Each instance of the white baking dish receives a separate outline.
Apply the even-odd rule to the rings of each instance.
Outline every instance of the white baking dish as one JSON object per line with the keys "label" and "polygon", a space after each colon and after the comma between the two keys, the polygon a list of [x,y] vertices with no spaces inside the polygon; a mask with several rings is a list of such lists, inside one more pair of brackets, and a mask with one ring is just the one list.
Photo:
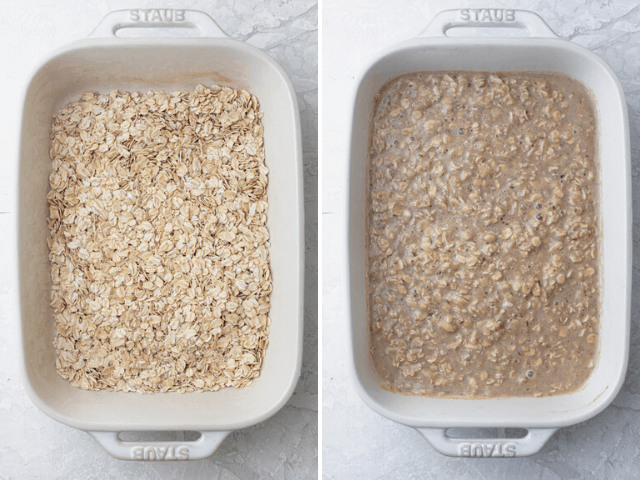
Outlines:
{"label": "white baking dish", "polygon": [[[298,379],[301,363],[303,320],[303,224],[302,159],[299,118],[295,92],[289,79],[280,66],[262,51],[227,37],[209,16],[198,11],[162,9],[159,13],[139,11],[119,11],[110,13],[89,37],[54,52],[36,69],[25,92],[20,141],[18,219],[20,313],[22,324],[22,366],[25,389],[38,407],[54,419],[92,434],[110,454],[123,459],[151,459],[162,460],[203,458],[213,453],[229,432],[261,422],[279,410],[291,395]],[[199,83],[207,85],[218,84],[247,89],[258,97],[264,117],[266,163],[270,170],[268,191],[269,201],[268,225],[271,235],[272,277],[270,345],[267,350],[261,374],[250,387],[203,393],[142,395],[134,393],[86,391],[73,387],[55,372],[54,329],[50,301],[50,274],[47,243],[48,189],[50,134],[53,114],[86,91],[108,92],[114,89],[134,91],[193,89]],[[199,38],[115,38],[114,31],[124,26],[148,27],[184,26],[198,28]],[[194,430],[203,434],[196,442],[137,443],[119,441],[119,431],[161,431]]]}
{"label": "white baking dish", "polygon": [[[530,12],[517,10],[480,11],[466,9],[440,12],[419,37],[392,47],[373,60],[362,76],[355,92],[350,155],[349,229],[348,233],[351,329],[351,365],[355,388],[363,400],[378,413],[395,421],[417,428],[440,453],[453,456],[523,456],[537,453],[558,428],[587,420],[600,412],[610,404],[620,389],[626,373],[629,345],[631,278],[631,224],[630,150],[627,108],[621,85],[608,65],[587,49],[557,38],[540,17]],[[579,80],[591,90],[596,101],[601,165],[602,266],[601,331],[597,365],[583,388],[571,394],[544,398],[501,398],[491,399],[431,398],[390,393],[380,388],[370,366],[366,309],[365,226],[368,140],[374,93],[390,79],[403,73],[438,70],[495,71],[533,71],[562,72]],[[451,439],[444,432],[450,427],[517,427],[529,429],[528,435],[520,439]],[[522,27],[528,30],[530,38],[452,38],[445,36],[448,27]]]}

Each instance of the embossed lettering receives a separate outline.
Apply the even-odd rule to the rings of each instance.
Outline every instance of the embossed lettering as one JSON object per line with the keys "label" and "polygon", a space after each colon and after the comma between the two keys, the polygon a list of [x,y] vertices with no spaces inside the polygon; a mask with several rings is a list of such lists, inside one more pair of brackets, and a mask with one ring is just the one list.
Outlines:
{"label": "embossed lettering", "polygon": [[142,447],[135,447],[132,449],[133,459],[138,460],[143,460],[144,458],[144,448]]}
{"label": "embossed lettering", "polygon": [[129,17],[130,21],[137,22],[141,21],[148,22],[173,22],[171,21],[180,22],[185,21],[185,10],[161,9],[133,9],[129,11]]}
{"label": "embossed lettering", "polygon": [[511,22],[515,21],[515,10],[491,9],[462,9],[459,11],[460,15],[460,20],[466,22],[472,20],[478,22]]}
{"label": "embossed lettering", "polygon": [[175,447],[169,447],[168,450],[166,458],[168,460],[175,460],[179,459],[175,456]]}
{"label": "embossed lettering", "polygon": [[459,454],[462,456],[470,456],[470,447],[471,445],[467,443],[462,443],[464,444],[460,444],[459,449]]}
{"label": "embossed lettering", "polygon": [[166,447],[156,447],[156,451],[158,460],[164,460],[167,453],[168,448]]}
{"label": "embossed lettering", "polygon": [[484,452],[484,456],[491,456],[492,453],[496,445],[494,444],[487,444],[483,445]]}
{"label": "embossed lettering", "polygon": [[156,452],[154,447],[145,447],[145,459],[148,460],[156,460]]}
{"label": "embossed lettering", "polygon": [[189,460],[189,449],[185,446],[176,447],[170,446],[166,447],[154,446],[148,446],[144,447],[140,446],[131,448],[132,458],[135,460],[161,461],[164,460]]}
{"label": "embossed lettering", "polygon": [[189,459],[189,451],[188,447],[183,446],[177,448],[177,456],[179,460],[185,460]]}
{"label": "embossed lettering", "polygon": [[516,456],[516,444],[510,443],[505,444],[501,443],[487,443],[483,444],[477,443],[469,444],[471,443],[461,443],[459,446],[459,455],[467,457],[512,457]]}
{"label": "embossed lettering", "polygon": [[473,444],[471,448],[471,456],[476,457],[482,457],[483,455],[483,446],[480,444]]}

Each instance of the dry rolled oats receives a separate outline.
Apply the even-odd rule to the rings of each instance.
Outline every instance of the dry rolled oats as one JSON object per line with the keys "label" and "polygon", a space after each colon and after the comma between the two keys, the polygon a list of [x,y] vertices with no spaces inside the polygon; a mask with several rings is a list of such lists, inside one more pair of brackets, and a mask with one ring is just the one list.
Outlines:
{"label": "dry rolled oats", "polygon": [[193,91],[136,93],[112,91],[109,95],[87,93],[58,112],[53,123],[49,204],[49,238],[56,349],[58,374],[77,387],[92,390],[133,391],[141,393],[202,391],[249,385],[259,374],[268,343],[271,278],[267,221],[267,169],[264,158],[262,117],[257,98],[246,91],[217,86],[209,88],[200,85]]}

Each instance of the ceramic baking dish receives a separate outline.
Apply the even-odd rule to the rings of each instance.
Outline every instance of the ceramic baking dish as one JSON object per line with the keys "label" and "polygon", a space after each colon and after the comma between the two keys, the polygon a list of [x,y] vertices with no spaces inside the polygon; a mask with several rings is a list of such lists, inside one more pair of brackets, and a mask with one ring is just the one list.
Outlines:
{"label": "ceramic baking dish", "polygon": [[[173,460],[202,458],[211,455],[230,431],[253,425],[270,417],[286,403],[296,385],[301,365],[303,318],[303,228],[302,159],[299,116],[294,88],[283,69],[262,51],[227,37],[209,16],[196,10],[119,10],[109,14],[89,37],[54,52],[36,69],[25,91],[19,155],[18,222],[20,312],[22,337],[22,367],[25,388],[32,400],[43,412],[63,423],[89,432],[110,454],[123,459]],[[142,395],[133,393],[80,390],[56,375],[55,363],[53,316],[49,304],[51,286],[47,244],[48,190],[50,135],[53,114],[86,91],[108,92],[114,89],[133,91],[192,89],[200,83],[207,85],[217,84],[246,89],[258,97],[264,117],[266,163],[270,169],[268,190],[269,202],[268,225],[271,236],[270,250],[273,282],[269,344],[261,374],[250,387],[203,393]],[[200,431],[202,437],[193,442],[138,443],[121,441],[117,434],[122,431],[173,431]],[[117,38],[114,31],[127,26],[142,27],[190,27],[199,30],[198,38]]]}
{"label": "ceramic baking dish", "polygon": [[[438,452],[452,456],[525,456],[538,452],[558,428],[582,422],[599,413],[611,403],[622,385],[626,372],[629,344],[631,277],[631,203],[629,134],[627,108],[621,85],[608,65],[594,54],[584,48],[558,38],[537,14],[519,10],[463,10],[447,10],[438,14],[420,36],[392,47],[375,58],[360,78],[354,97],[350,153],[348,249],[351,327],[351,366],[355,388],[366,404],[385,417],[418,429]],[[366,304],[365,234],[368,141],[374,94],[389,79],[408,72],[437,70],[562,72],[582,82],[591,90],[596,101],[601,175],[602,265],[601,332],[597,365],[583,388],[571,394],[544,398],[503,398],[487,399],[433,398],[395,394],[380,388],[370,366]],[[454,439],[446,435],[446,428],[466,428],[515,427],[528,429],[527,437],[515,439]],[[446,30],[453,27],[488,27],[526,27],[530,38],[447,38]]]}

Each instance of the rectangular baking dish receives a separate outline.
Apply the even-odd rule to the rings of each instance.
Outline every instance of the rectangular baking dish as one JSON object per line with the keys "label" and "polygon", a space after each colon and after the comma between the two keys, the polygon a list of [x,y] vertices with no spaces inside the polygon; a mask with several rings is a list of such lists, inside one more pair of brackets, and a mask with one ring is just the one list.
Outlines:
{"label": "rectangular baking dish", "polygon": [[[162,9],[158,10],[124,10],[110,13],[88,38],[64,47],[49,55],[35,71],[25,91],[20,140],[19,167],[18,264],[22,342],[21,361],[25,388],[31,399],[44,413],[64,424],[90,432],[110,454],[123,459],[173,460],[202,458],[212,454],[230,431],[250,426],[265,420],[279,410],[289,398],[298,380],[301,364],[303,321],[303,221],[302,158],[299,115],[294,89],[285,72],[273,59],[258,49],[227,37],[210,17],[199,11]],[[48,192],[51,163],[49,156],[52,115],[67,103],[78,98],[86,91],[108,92],[114,89],[134,91],[193,89],[200,83],[208,86],[214,84],[246,89],[258,97],[264,116],[266,165],[270,168],[268,191],[269,205],[268,222],[271,238],[270,250],[273,282],[270,336],[261,374],[249,387],[203,393],[142,395],[133,393],[80,390],[59,377],[55,370],[54,332],[52,311],[49,306],[51,285],[47,243]],[[198,441],[144,444],[119,441],[119,431],[163,431],[167,430],[193,430],[203,433]],[[114,31],[126,26],[143,27],[190,27],[199,30],[198,38],[117,38]]]}
{"label": "rectangular baking dish", "polygon": [[[361,77],[354,94],[350,155],[348,249],[348,267],[350,298],[351,369],[355,388],[365,403],[385,417],[418,429],[438,452],[452,456],[525,456],[538,452],[558,428],[582,422],[598,414],[612,402],[625,378],[629,347],[631,278],[631,202],[629,133],[627,107],[620,83],[608,65],[593,53],[584,48],[558,38],[538,15],[531,12],[516,10],[461,9],[445,11],[438,14],[420,36],[389,48],[372,61]],[[391,78],[408,72],[437,70],[562,72],[580,81],[591,91],[596,103],[601,177],[602,267],[601,329],[598,361],[585,386],[572,394],[542,398],[503,398],[485,399],[433,398],[395,394],[380,388],[371,369],[368,344],[369,331],[366,310],[366,232],[367,152],[374,93]],[[526,437],[518,439],[451,439],[444,432],[451,427],[467,428],[514,427],[529,429]],[[454,38],[446,36],[446,30],[453,27],[518,27],[527,29],[530,38]]]}

